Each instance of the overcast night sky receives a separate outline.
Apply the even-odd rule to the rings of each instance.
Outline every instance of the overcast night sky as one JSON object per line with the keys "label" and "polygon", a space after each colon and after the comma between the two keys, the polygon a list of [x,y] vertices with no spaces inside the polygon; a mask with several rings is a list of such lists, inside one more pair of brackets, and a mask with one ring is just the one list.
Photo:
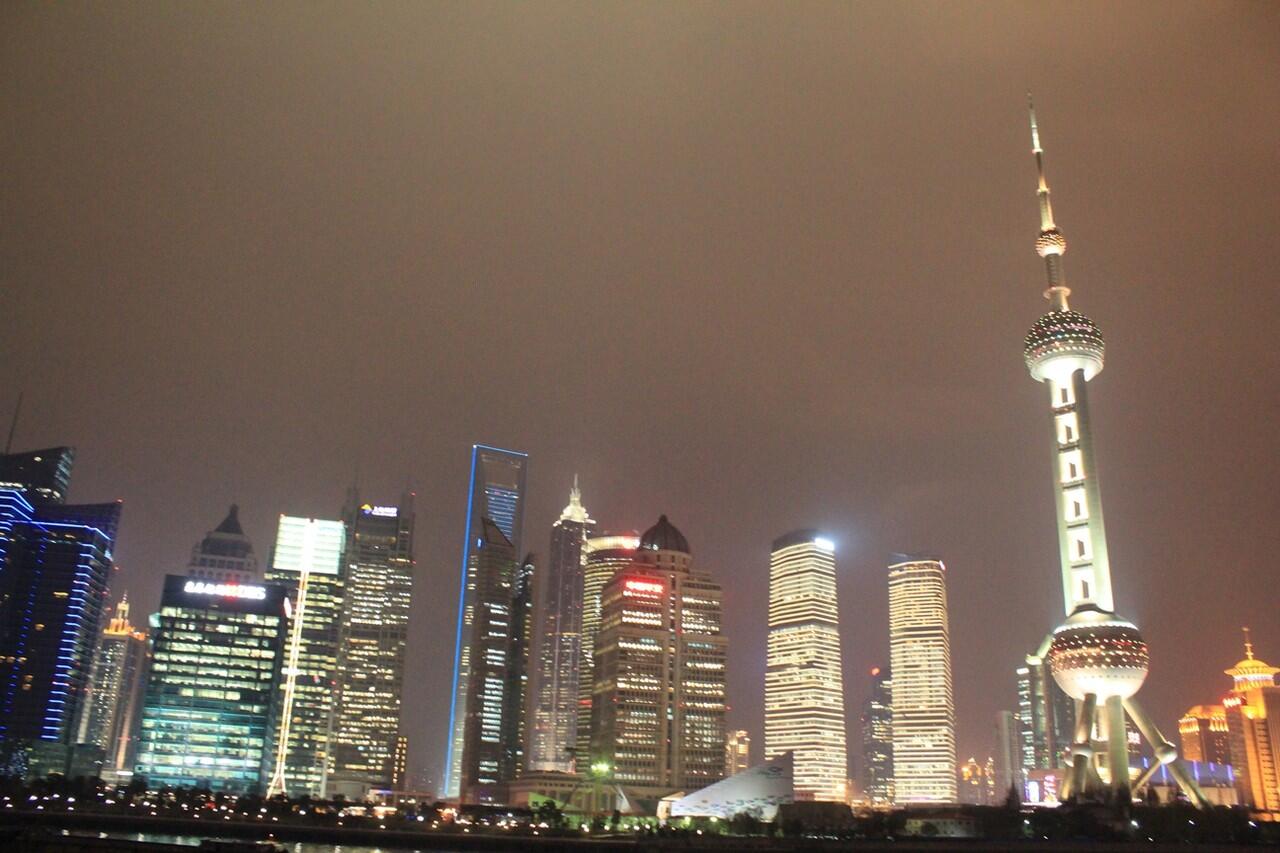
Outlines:
{"label": "overcast night sky", "polygon": [[128,591],[143,614],[156,606],[162,574],[182,571],[192,546],[235,502],[264,562],[279,513],[335,517],[354,478],[372,502],[393,502],[407,483],[417,489],[416,581],[405,722],[415,767],[437,782],[444,749],[470,444],[482,441],[530,453],[525,543],[541,551],[577,471],[589,512],[607,528],[646,528],[664,511],[689,539],[696,560],[725,583],[732,723],[761,741],[769,542],[794,527],[822,527],[837,543],[849,721],[856,722],[870,667],[888,659],[886,557],[892,550],[932,550],[946,559],[961,759],[993,749],[995,712],[1015,705],[1013,669],[1061,615],[1046,389],[1027,376],[1021,338],[1046,305],[1024,93],[1034,90],[1074,304],[1108,336],[1107,370],[1090,385],[1118,607],[1152,642],[1152,674],[1142,696],[1169,735],[1185,706],[1218,699],[1249,623],[1261,657],[1280,660],[1278,312],[1276,214],[1280,193],[1280,5],[1273,3],[271,3],[4,3],[0,25],[0,417],[26,392],[14,449],[75,445],[74,501],[124,500],[113,591]]}

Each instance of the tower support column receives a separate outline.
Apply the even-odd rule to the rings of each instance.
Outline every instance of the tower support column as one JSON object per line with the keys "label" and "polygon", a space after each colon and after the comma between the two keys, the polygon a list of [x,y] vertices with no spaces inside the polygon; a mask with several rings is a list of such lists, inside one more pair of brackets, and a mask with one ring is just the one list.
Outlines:
{"label": "tower support column", "polygon": [[1110,768],[1112,799],[1119,804],[1127,804],[1131,801],[1129,772],[1128,749],[1124,707],[1122,698],[1118,696],[1109,696],[1105,702],[1107,733],[1108,763]]}

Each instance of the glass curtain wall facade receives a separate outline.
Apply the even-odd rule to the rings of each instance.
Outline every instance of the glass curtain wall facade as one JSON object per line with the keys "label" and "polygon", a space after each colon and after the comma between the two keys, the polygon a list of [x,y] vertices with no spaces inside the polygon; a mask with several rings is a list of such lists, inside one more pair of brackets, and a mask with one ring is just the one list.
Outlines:
{"label": "glass curtain wall facade", "polygon": [[940,560],[899,555],[889,569],[890,654],[893,677],[893,753],[896,803],[956,803],[957,795],[955,721],[944,566]]}
{"label": "glass curtain wall facade", "polygon": [[833,543],[812,530],[790,532],[774,541],[770,560],[769,621],[765,691],[765,760],[787,752],[794,752],[794,784],[797,799],[843,802],[847,797],[848,775],[842,668]]}
{"label": "glass curtain wall facade", "polygon": [[510,543],[513,563],[520,553],[527,460],[527,454],[483,445],[473,445],[472,453],[465,536],[462,558],[449,732],[445,757],[443,797],[459,798],[463,790],[463,758],[468,718],[467,698],[473,694],[472,669],[478,662],[471,657],[471,627],[476,620],[480,604],[477,597],[480,584],[477,578],[480,552],[484,549],[486,520],[496,526]]}
{"label": "glass curtain wall facade", "polygon": [[330,735],[329,729],[336,677],[344,576],[341,566],[345,548],[345,526],[341,520],[322,520],[280,515],[271,564],[265,575],[267,581],[287,586],[290,590],[290,605],[281,681],[280,718],[273,750],[274,761],[268,796],[283,793],[290,797],[325,797]]}
{"label": "glass curtain wall facade", "polygon": [[112,560],[112,545],[121,505],[108,504],[79,507],[29,503],[22,490],[0,489],[0,748],[4,762],[15,772],[23,772],[21,753],[38,743],[69,753],[88,691],[95,648],[103,619]]}
{"label": "glass curtain wall facade", "polygon": [[404,493],[398,506],[362,503],[353,488],[344,509],[345,541],[343,560],[344,587],[340,621],[337,688],[333,702],[330,739],[331,765],[325,790],[328,797],[340,794],[350,800],[362,799],[372,790],[390,790],[396,778],[396,753],[401,724],[405,663],[414,568],[413,548],[414,526],[413,494]]}
{"label": "glass curtain wall facade", "polygon": [[286,636],[287,587],[271,584],[224,583],[170,574],[165,579],[160,609],[152,618],[153,658],[147,683],[136,768],[150,788],[192,786],[236,794],[263,792],[269,771],[278,688]]}
{"label": "glass curtain wall facade", "polygon": [[583,573],[584,542],[594,532],[595,524],[581,503],[576,476],[569,503],[553,526],[545,575],[541,584],[543,592],[539,622],[537,659],[538,665],[528,766],[531,770],[569,772],[572,768],[577,729],[577,706],[582,659]]}

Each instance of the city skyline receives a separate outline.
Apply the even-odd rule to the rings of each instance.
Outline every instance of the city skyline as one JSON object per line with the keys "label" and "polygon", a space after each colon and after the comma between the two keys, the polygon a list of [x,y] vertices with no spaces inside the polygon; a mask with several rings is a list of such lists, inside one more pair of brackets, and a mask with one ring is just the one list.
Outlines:
{"label": "city skyline", "polygon": [[[1256,17],[1185,10],[1156,33],[1138,9],[1107,9],[1106,30],[1143,51],[1104,50],[1085,13],[1009,8],[987,17],[815,13],[811,24],[775,11],[734,21],[716,11],[664,10],[645,26],[633,11],[547,12],[548,24],[523,28],[509,11],[483,23],[467,12],[395,12],[352,33],[320,21],[282,55],[264,43],[288,24],[271,10],[257,28],[183,8],[149,30],[127,9],[116,20],[58,9],[6,14],[14,49],[1,60],[7,78],[31,83],[3,97],[29,134],[12,142],[24,168],[3,203],[15,310],[5,313],[0,412],[27,391],[14,450],[70,443],[79,452],[69,502],[124,500],[112,594],[129,590],[135,614],[155,612],[162,576],[232,500],[253,540],[265,548],[278,514],[331,518],[347,483],[390,497],[412,480],[420,494],[411,645],[435,651],[452,643],[467,447],[480,439],[531,453],[526,544],[538,549],[577,470],[602,529],[628,528],[663,511],[677,520],[725,585],[732,726],[762,734],[765,572],[770,535],[804,525],[828,530],[841,552],[841,612],[867,615],[841,638],[849,674],[887,660],[883,559],[895,549],[935,550],[948,558],[960,756],[990,754],[993,713],[1014,707],[1011,673],[1061,611],[1043,601],[1056,576],[1042,392],[1027,380],[1013,342],[1026,330],[1035,278],[1022,94],[1030,84],[1052,129],[1057,205],[1082,253],[1072,272],[1090,283],[1088,310],[1116,343],[1106,381],[1093,389],[1120,610],[1142,627],[1154,657],[1142,698],[1168,736],[1187,707],[1219,696],[1220,662],[1239,658],[1234,628],[1252,624],[1259,650],[1279,648],[1275,592],[1257,582],[1280,542],[1273,528],[1275,464],[1266,431],[1278,404],[1254,386],[1277,368],[1270,338],[1276,306],[1265,228],[1278,179],[1265,168],[1276,117],[1255,107],[1276,90]],[[412,764],[438,780],[449,652],[411,661],[405,699]],[[338,122],[310,85],[317,55],[337,57],[319,82],[358,115]],[[1202,630],[1204,655],[1184,656],[1164,618]],[[246,97],[225,56],[263,78]],[[211,32],[210,41],[177,53],[175,32]],[[846,718],[867,693],[861,676],[846,685]],[[160,78],[192,83],[181,100],[153,87]],[[1011,616],[1000,643],[986,629],[996,609]],[[938,49],[902,62],[905,36]],[[800,33],[805,51],[776,48],[776,33]],[[705,48],[755,61],[706,65]],[[689,33],[724,32],[713,49]],[[283,104],[302,125],[282,133]],[[474,77],[479,56],[499,86]],[[531,34],[557,40],[551,57]]]}

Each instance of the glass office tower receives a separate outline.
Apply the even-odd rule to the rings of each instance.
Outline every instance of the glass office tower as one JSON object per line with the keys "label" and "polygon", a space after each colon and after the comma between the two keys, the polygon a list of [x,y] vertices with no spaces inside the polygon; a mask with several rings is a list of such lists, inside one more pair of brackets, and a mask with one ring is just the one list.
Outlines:
{"label": "glass office tower", "polygon": [[79,507],[30,503],[25,496],[32,490],[0,489],[0,760],[12,773],[25,773],[25,756],[32,748],[40,747],[51,770],[65,766],[87,692],[94,651],[103,617],[112,562],[113,537],[120,510],[119,503]]}
{"label": "glass office tower", "polygon": [[352,489],[344,513],[346,540],[343,560],[345,575],[339,642],[337,691],[334,699],[331,728],[332,765],[325,793],[330,797],[340,794],[350,800],[363,799],[370,791],[391,789],[397,780],[397,752],[400,739],[405,662],[414,567],[413,550],[414,514],[412,493],[404,493],[398,506],[363,503]]}
{"label": "glass office tower", "polygon": [[336,675],[343,590],[342,560],[345,543],[345,527],[342,521],[304,518],[280,515],[276,541],[266,580],[289,586],[291,602],[285,656],[282,665],[280,722],[276,730],[273,770],[267,795],[284,792],[291,798],[303,796],[324,797],[327,765],[329,758],[329,727]]}
{"label": "glass office tower", "polygon": [[496,526],[510,544],[513,562],[519,556],[523,515],[527,454],[483,445],[473,445],[464,545],[462,557],[449,737],[446,747],[443,796],[455,798],[462,794],[462,767],[468,715],[467,700],[473,692],[471,681],[473,664],[470,648],[470,628],[478,614],[478,562],[486,541],[485,520]]}
{"label": "glass office tower", "polygon": [[152,790],[165,785],[207,787],[215,791],[241,794],[264,790],[270,764],[270,748],[286,634],[287,586],[213,581],[181,575],[167,575],[159,612],[152,617],[153,659],[146,692],[136,768]]}
{"label": "glass office tower", "polygon": [[136,749],[136,731],[141,715],[148,655],[148,636],[130,623],[127,595],[117,604],[115,614],[99,639],[90,679],[89,694],[82,708],[77,741],[100,748],[104,753],[103,768],[104,776],[132,771]]}

